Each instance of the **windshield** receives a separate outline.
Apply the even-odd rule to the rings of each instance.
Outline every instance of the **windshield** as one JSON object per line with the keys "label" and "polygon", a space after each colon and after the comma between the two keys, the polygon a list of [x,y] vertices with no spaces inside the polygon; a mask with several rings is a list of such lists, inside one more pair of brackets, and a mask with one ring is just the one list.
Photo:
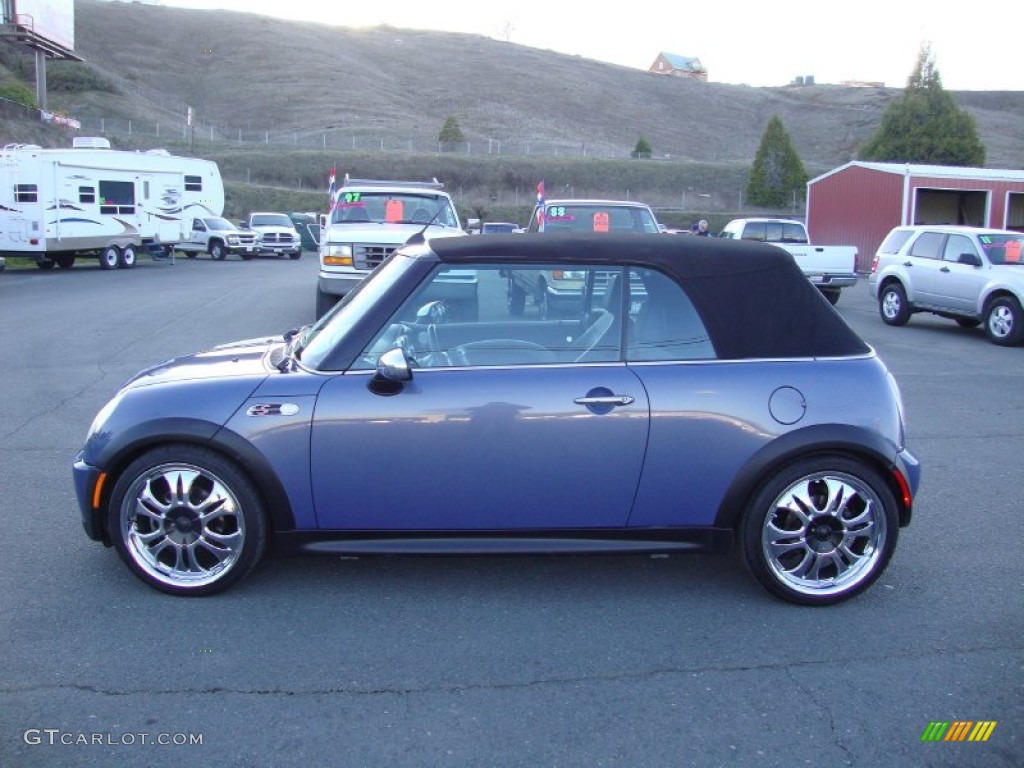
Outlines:
{"label": "windshield", "polygon": [[625,232],[659,233],[658,225],[651,212],[646,206],[640,206],[589,204],[554,204],[547,207],[544,217],[544,232],[566,231],[575,232],[591,231],[602,232],[618,231]]}
{"label": "windshield", "polygon": [[230,230],[235,228],[233,224],[224,218],[216,217],[213,217],[204,219],[204,220],[210,230]]}
{"label": "windshield", "polygon": [[447,196],[430,194],[341,191],[338,195],[331,220],[335,223],[362,222],[416,224],[426,225],[431,222],[448,227],[458,227],[458,220]]}
{"label": "windshield", "polygon": [[994,265],[1014,264],[1019,266],[1022,262],[1022,247],[1024,247],[1024,234],[1016,235],[996,235],[987,234],[979,236],[979,241],[989,261]]}
{"label": "windshield", "polygon": [[323,361],[365,312],[369,311],[379,299],[413,264],[413,260],[400,253],[396,252],[377,267],[338,303],[335,307],[312,326],[303,341],[299,356],[305,366],[314,369],[319,369]]}
{"label": "windshield", "polygon": [[251,226],[272,226],[293,227],[292,222],[285,214],[264,214],[260,215],[253,215],[251,218]]}

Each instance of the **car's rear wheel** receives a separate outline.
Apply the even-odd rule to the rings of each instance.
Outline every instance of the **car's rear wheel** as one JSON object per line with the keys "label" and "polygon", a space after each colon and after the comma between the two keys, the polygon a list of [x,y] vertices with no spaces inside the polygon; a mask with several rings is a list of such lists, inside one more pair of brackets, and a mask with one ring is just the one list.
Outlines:
{"label": "car's rear wheel", "polygon": [[962,317],[956,317],[955,320],[958,325],[963,328],[975,328],[982,322],[976,318]]}
{"label": "car's rear wheel", "polygon": [[176,595],[205,595],[222,591],[244,577],[257,564],[266,547],[268,527],[264,508],[256,487],[235,464],[214,451],[191,445],[168,445],[151,450],[131,463],[115,483],[108,510],[108,530],[117,552],[137,577],[157,590]]}
{"label": "car's rear wheel", "polygon": [[72,254],[63,254],[55,257],[56,265],[62,269],[71,269],[74,265],[76,257]]}
{"label": "car's rear wheel", "polygon": [[102,269],[109,270],[116,268],[119,264],[121,255],[119,246],[111,245],[103,249],[99,258],[99,262]]}
{"label": "car's rear wheel", "polygon": [[1015,346],[1024,342],[1024,318],[1020,304],[1014,297],[1006,295],[998,297],[989,302],[985,311],[985,331],[990,340],[997,345],[1008,346]]}
{"label": "car's rear wheel", "polygon": [[898,503],[881,474],[859,460],[839,455],[822,455],[799,460],[785,466],[759,487],[745,511],[739,528],[746,564],[767,590],[790,602],[808,605],[829,605],[851,598],[869,587],[885,569],[893,553],[898,535]]}
{"label": "car's rear wheel", "polygon": [[121,268],[131,268],[135,265],[137,258],[135,247],[129,244],[124,247],[119,255],[117,267]]}
{"label": "car's rear wheel", "polygon": [[831,305],[836,305],[839,300],[841,293],[841,289],[829,288],[821,288],[820,291]]}
{"label": "car's rear wheel", "polygon": [[909,321],[911,313],[903,286],[896,282],[890,282],[883,287],[879,296],[879,311],[884,323],[894,326],[903,326]]}

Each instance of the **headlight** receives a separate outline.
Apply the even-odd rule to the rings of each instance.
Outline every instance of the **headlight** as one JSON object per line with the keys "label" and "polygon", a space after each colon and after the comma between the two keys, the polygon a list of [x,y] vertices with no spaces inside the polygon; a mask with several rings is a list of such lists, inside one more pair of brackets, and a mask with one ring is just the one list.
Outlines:
{"label": "headlight", "polygon": [[353,266],[352,247],[350,244],[329,244],[324,245],[321,250],[320,254],[321,264],[328,266]]}
{"label": "headlight", "polygon": [[233,245],[238,243],[240,238],[236,235],[228,235],[227,237],[227,241],[228,243]]}

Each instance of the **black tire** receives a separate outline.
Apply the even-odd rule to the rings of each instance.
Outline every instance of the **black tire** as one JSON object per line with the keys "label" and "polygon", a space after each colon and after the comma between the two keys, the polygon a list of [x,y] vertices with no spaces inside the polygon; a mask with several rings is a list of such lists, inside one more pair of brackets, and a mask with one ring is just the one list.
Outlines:
{"label": "black tire", "polygon": [[36,266],[40,269],[46,271],[52,270],[56,263],[54,260],[47,258],[43,259],[36,260]]}
{"label": "black tire", "polygon": [[128,269],[135,266],[137,259],[136,248],[132,245],[126,245],[121,251],[118,258],[118,268]]}
{"label": "black tire", "polygon": [[302,255],[302,251],[297,251],[299,252],[295,252],[289,253],[289,258],[292,260],[296,260],[300,259]]}
{"label": "black tire", "polygon": [[119,264],[121,255],[120,248],[115,245],[110,245],[103,249],[100,254],[99,259],[100,267],[105,270],[111,270],[117,268]]}
{"label": "black tire", "polygon": [[839,300],[841,293],[841,289],[831,288],[820,288],[819,290],[832,306],[836,305]]}
{"label": "black tire", "polygon": [[182,444],[171,444],[152,449],[132,462],[119,477],[111,494],[106,521],[110,538],[123,561],[136,576],[153,588],[172,595],[199,596],[221,592],[247,575],[258,563],[266,548],[269,528],[263,502],[254,484],[234,462],[207,448]]}
{"label": "black tire", "polygon": [[739,533],[746,565],[767,590],[790,602],[806,605],[828,605],[842,602],[866,590],[883,573],[894,551],[898,537],[899,523],[897,500],[882,475],[864,462],[843,455],[816,455],[783,465],[756,490],[741,518]]}
{"label": "black tire", "polygon": [[981,323],[979,319],[964,317],[957,317],[953,319],[960,327],[970,329],[978,327]]}
{"label": "black tire", "polygon": [[220,261],[225,260],[227,253],[223,243],[217,240],[215,240],[210,242],[209,247],[209,253],[212,259]]}
{"label": "black tire", "polygon": [[880,316],[885,323],[892,326],[903,326],[908,322],[912,313],[908,304],[905,291],[900,283],[894,281],[886,284],[882,287],[878,300]]}
{"label": "black tire", "polygon": [[338,297],[325,293],[318,288],[316,298],[316,319],[318,320],[330,310],[338,302]]}
{"label": "black tire", "polygon": [[251,261],[253,258],[253,253],[244,252],[239,254],[241,255],[242,260],[247,261]]}
{"label": "black tire", "polygon": [[54,260],[59,268],[64,269],[71,269],[74,265],[76,257],[72,254],[63,254],[55,257]]}
{"label": "black tire", "polygon": [[1002,295],[988,302],[985,309],[985,319],[984,323],[986,335],[995,344],[1002,346],[1016,346],[1024,342],[1024,317],[1020,303],[1012,295]]}
{"label": "black tire", "polygon": [[520,316],[524,313],[526,298],[526,290],[517,285],[509,277],[507,289],[507,305],[510,314],[514,316]]}

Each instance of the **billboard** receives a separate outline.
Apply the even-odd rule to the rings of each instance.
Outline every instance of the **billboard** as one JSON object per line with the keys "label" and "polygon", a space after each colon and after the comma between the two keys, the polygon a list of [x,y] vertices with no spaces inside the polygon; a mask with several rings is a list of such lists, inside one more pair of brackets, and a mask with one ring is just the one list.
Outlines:
{"label": "billboard", "polygon": [[74,52],[74,0],[3,0],[4,23],[16,27],[29,43],[47,50],[56,49],[63,52]]}

